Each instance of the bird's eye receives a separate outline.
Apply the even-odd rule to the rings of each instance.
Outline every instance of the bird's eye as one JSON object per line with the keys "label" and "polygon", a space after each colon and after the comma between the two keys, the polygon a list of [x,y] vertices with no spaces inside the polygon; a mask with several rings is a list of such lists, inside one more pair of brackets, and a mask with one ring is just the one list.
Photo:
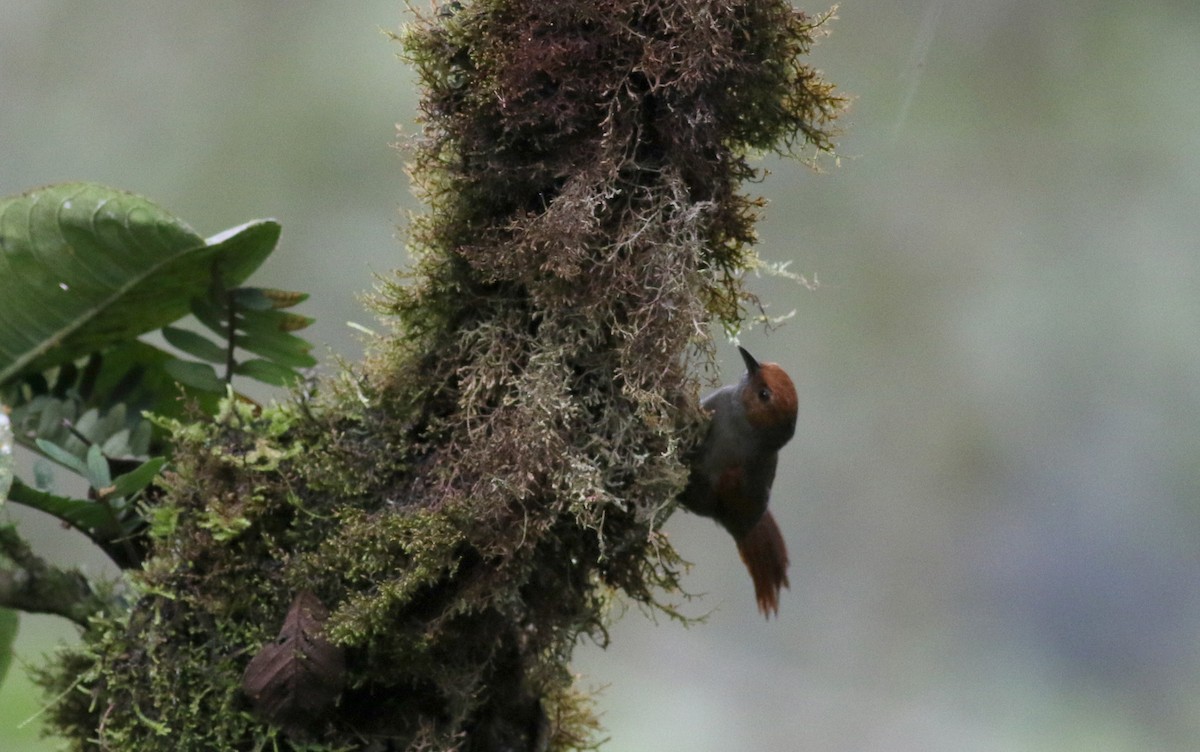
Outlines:
{"label": "bird's eye", "polygon": [[765,402],[769,401],[771,397],[771,393],[769,389],[764,387],[759,390],[758,395],[760,401]]}

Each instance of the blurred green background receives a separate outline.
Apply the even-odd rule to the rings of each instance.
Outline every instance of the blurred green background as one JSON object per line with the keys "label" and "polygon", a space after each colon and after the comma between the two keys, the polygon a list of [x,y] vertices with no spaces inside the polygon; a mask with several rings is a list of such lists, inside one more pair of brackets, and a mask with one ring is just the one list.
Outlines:
{"label": "blurred green background", "polygon": [[[614,628],[610,648],[581,647],[577,664],[584,686],[607,686],[599,701],[614,752],[767,750],[998,751],[1195,750],[1200,738],[1200,87],[1200,4],[1192,0],[1037,2],[1033,0],[851,0],[812,58],[856,102],[844,119],[840,166],[824,159],[824,174],[771,158],[762,191],[771,201],[761,228],[761,254],[820,281],[815,292],[772,278],[751,281],[777,314],[797,312],[780,331],[748,331],[742,344],[789,369],[803,395],[798,435],[786,451],[773,505],[792,551],[791,585],[778,620],[763,623],[731,540],[709,521],[680,512],[667,529],[694,566],[686,583],[704,596],[684,608],[709,622],[692,630],[630,610]],[[373,323],[355,297],[373,286],[372,275],[407,263],[395,230],[414,205],[394,141],[415,131],[413,78],[383,34],[406,19],[398,0],[344,3],[0,0],[0,195],[62,180],[89,179],[144,193],[209,234],[254,217],[274,216],[284,224],[283,242],[258,279],[273,286],[310,291],[319,352],[356,358],[362,348],[346,321]],[[55,749],[28,720],[43,703],[17,669],[0,692],[0,750]],[[104,560],[47,521],[13,512],[25,531],[60,562]],[[26,617],[16,651],[26,664],[75,634],[60,619]],[[728,373],[740,367],[731,347],[723,348]]]}

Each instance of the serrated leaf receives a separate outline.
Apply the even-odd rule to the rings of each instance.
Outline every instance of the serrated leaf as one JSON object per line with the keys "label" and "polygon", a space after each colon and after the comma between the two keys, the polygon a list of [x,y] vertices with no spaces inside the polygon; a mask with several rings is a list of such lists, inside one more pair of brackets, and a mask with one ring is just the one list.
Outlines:
{"label": "serrated leaf", "polygon": [[0,385],[26,372],[40,371],[169,324],[186,313],[191,299],[207,292],[215,264],[226,286],[238,285],[268,256],[279,238],[279,224],[265,219],[236,227],[205,240],[183,222],[143,197],[91,183],[70,183],[43,188],[0,200]]}
{"label": "serrated leaf", "polygon": [[161,330],[164,337],[169,344],[190,355],[212,363],[222,363],[226,358],[226,352],[224,348],[201,335],[189,330],[168,326]]}
{"label": "serrated leaf", "polygon": [[113,484],[107,459],[98,445],[92,444],[89,448],[86,456],[88,481],[93,488],[98,490],[106,488]]}
{"label": "serrated leaf", "polygon": [[86,463],[74,454],[49,440],[39,438],[35,440],[37,446],[47,457],[72,470],[82,476],[86,477],[88,472]]}
{"label": "serrated leaf", "polygon": [[246,376],[265,383],[277,386],[287,386],[299,379],[299,374],[291,369],[266,360],[258,359],[252,359],[238,364],[233,371],[239,375]]}
{"label": "serrated leaf", "polygon": [[13,659],[13,649],[19,626],[19,613],[12,609],[0,607],[0,685],[2,685]]}
{"label": "serrated leaf", "polygon": [[212,366],[208,364],[178,360],[174,360],[165,364],[166,371],[181,384],[199,390],[212,393],[223,393],[225,389],[225,382],[218,377]]}
{"label": "serrated leaf", "polygon": [[143,463],[133,470],[117,477],[113,481],[114,495],[128,498],[140,491],[151,483],[165,464],[166,459],[162,457],[155,457]]}

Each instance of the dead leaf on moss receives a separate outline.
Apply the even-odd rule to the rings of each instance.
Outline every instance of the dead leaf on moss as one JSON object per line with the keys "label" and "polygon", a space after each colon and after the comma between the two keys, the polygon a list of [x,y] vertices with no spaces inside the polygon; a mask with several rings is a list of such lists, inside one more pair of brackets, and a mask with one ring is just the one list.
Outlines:
{"label": "dead leaf on moss", "polygon": [[243,675],[242,688],[259,716],[292,732],[305,730],[335,704],[344,684],[345,668],[344,650],[324,638],[321,633],[329,614],[328,610],[311,591],[301,591],[295,598],[286,616],[278,637],[259,651],[249,663]]}

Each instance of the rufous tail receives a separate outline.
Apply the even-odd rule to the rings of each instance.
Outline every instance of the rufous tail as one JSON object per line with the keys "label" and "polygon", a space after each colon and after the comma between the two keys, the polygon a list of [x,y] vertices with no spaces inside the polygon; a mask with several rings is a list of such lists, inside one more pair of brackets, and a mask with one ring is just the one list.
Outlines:
{"label": "rufous tail", "polygon": [[743,537],[737,541],[738,551],[753,580],[758,607],[765,617],[778,613],[778,602],[781,589],[789,586],[787,577],[788,557],[785,543],[781,533],[770,511],[766,511],[755,526]]}

